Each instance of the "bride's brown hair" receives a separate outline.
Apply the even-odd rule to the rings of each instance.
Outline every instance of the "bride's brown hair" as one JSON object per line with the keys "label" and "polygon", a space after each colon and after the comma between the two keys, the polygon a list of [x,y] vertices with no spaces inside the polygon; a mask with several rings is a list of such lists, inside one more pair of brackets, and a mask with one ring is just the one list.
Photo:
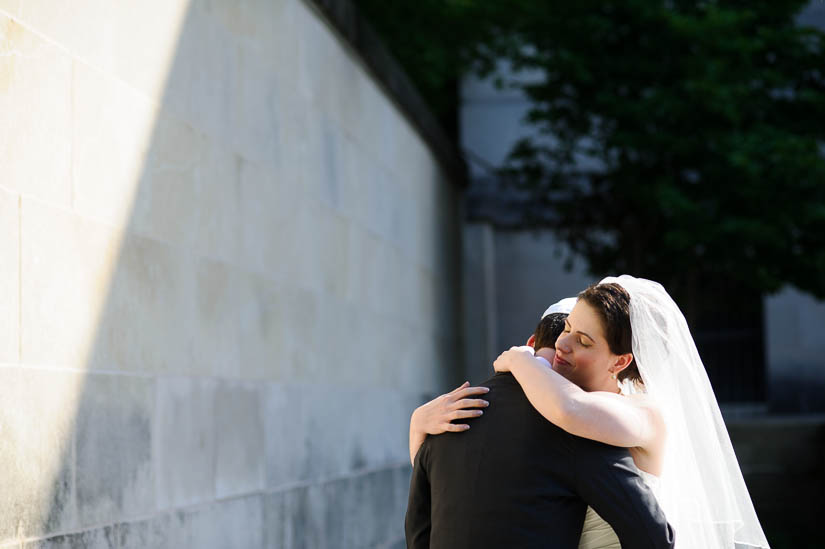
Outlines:
{"label": "bride's brown hair", "polygon": [[[578,295],[578,299],[582,300],[595,309],[601,320],[608,346],[612,353],[618,355],[632,353],[632,329],[630,319],[630,294],[620,285],[615,283],[593,284]],[[629,379],[636,383],[642,384],[642,380],[634,358],[629,365],[617,374],[618,381]]]}

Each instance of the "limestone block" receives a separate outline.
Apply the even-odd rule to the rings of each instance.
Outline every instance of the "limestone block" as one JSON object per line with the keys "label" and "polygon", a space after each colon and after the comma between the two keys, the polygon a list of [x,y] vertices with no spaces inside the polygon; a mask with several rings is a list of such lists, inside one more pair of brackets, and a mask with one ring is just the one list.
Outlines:
{"label": "limestone block", "polygon": [[170,521],[169,536],[169,547],[215,549],[245,549],[263,547],[263,496],[251,496],[247,497],[218,501],[208,505],[174,513]]}
{"label": "limestone block", "polygon": [[386,169],[390,169],[399,165],[398,158],[396,137],[398,129],[397,128],[405,124],[404,115],[396,109],[395,105],[385,94],[383,100],[375,107],[377,115],[375,131],[372,135],[376,142],[376,153],[378,158],[381,159],[381,165]]}
{"label": "limestone block", "polygon": [[403,535],[403,518],[400,522],[396,512],[396,485],[392,468],[334,481],[324,484],[322,489],[324,494],[326,517],[325,525],[327,538],[337,541],[341,547],[373,547]]}
{"label": "limestone block", "polygon": [[377,299],[378,288],[381,283],[379,279],[380,257],[382,242],[375,234],[353,224],[350,231],[349,252],[349,265],[348,286],[346,294],[346,299],[352,302],[359,303],[363,306],[374,306]]}
{"label": "limestone block", "polygon": [[41,536],[76,526],[75,487],[73,480],[72,439],[78,394],[81,390],[82,376],[78,374],[3,367],[0,371],[0,426],[0,484],[3,488],[0,492],[0,544],[21,534],[25,536]]}
{"label": "limestone block", "polygon": [[354,138],[360,138],[360,130],[365,111],[371,106],[362,103],[364,97],[361,89],[371,77],[364,64],[357,55],[353,55],[349,49],[345,47],[341,51],[337,62],[334,66],[336,82],[338,87],[335,97],[335,112],[345,133]]}
{"label": "limestone block", "polygon": [[408,389],[416,386],[415,381],[411,386],[410,383],[422,370],[434,367],[429,364],[414,363],[415,348],[418,343],[413,336],[417,328],[404,317],[394,317],[391,321],[383,320],[379,317],[377,325],[381,327],[375,340],[375,364],[373,368],[376,372],[370,376],[371,385],[396,389]]}
{"label": "limestone block", "polygon": [[213,411],[216,404],[215,397],[216,390],[215,381],[206,379],[196,380],[184,378],[158,378],[157,383],[157,441],[156,450],[157,505],[158,509],[168,509],[210,500],[215,497],[216,445],[216,435]]}
{"label": "limestone block", "polygon": [[218,142],[207,138],[201,133],[173,116],[165,114],[159,118],[152,137],[149,155],[143,169],[140,186],[136,191],[134,213],[134,230],[144,235],[192,249],[201,255],[234,262],[239,258],[238,250],[241,233],[239,173],[241,160]]}
{"label": "limestone block", "polygon": [[407,259],[403,265],[401,271],[401,280],[399,283],[402,289],[402,294],[399,298],[403,305],[404,316],[407,321],[414,326],[422,326],[422,318],[420,314],[421,299],[425,297],[418,292],[418,286],[421,275],[421,267],[417,262]]}
{"label": "limestone block", "polygon": [[303,444],[306,453],[301,472],[301,478],[333,477],[356,470],[380,465],[389,462],[403,462],[406,455],[406,436],[410,410],[406,410],[406,401],[401,403],[394,392],[381,389],[364,389],[335,385],[315,384],[303,387],[299,392],[301,412],[295,416],[302,427],[297,432],[293,432],[285,444],[292,446]]}
{"label": "limestone block", "polygon": [[164,107],[210,137],[218,140],[233,133],[234,128],[233,111],[238,101],[240,57],[239,40],[215,20],[196,10],[189,10],[180,31],[175,52],[168,75],[163,100]]}
{"label": "limestone block", "polygon": [[263,490],[265,482],[265,451],[262,403],[256,385],[223,382],[218,386],[215,399],[216,479],[216,494],[218,498]]}
{"label": "limestone block", "polygon": [[148,238],[126,236],[110,289],[107,307],[101,322],[101,330],[118,365],[130,371],[164,373],[179,375],[188,373],[210,376],[213,371],[210,365],[195,361],[195,348],[199,343],[197,329],[197,260],[186,252]]}
{"label": "limestone block", "polygon": [[316,202],[312,200],[305,200],[299,205],[294,223],[285,225],[277,235],[271,235],[277,241],[282,254],[282,262],[275,273],[276,279],[286,284],[302,288],[317,293],[321,292],[323,276],[321,256],[322,236],[322,223],[319,219],[324,213],[323,208]]}
{"label": "limestone block", "polygon": [[196,241],[196,249],[206,256],[218,258],[236,264],[240,258],[241,226],[244,220],[241,214],[241,187],[240,182],[241,158],[227,149],[220,142],[209,140],[204,162],[200,165],[198,192],[195,202],[197,215],[195,219],[199,237]]}
{"label": "limestone block", "polygon": [[409,416],[418,400],[407,394],[383,389],[362,389],[330,384],[294,385],[270,384],[264,394],[267,488],[271,490],[299,481],[342,475],[355,470],[380,466],[387,463],[403,463],[408,459],[407,440]]}
{"label": "limestone block", "polygon": [[0,13],[0,112],[4,113],[0,121],[0,163],[3,167],[3,187],[68,206],[71,200],[70,162],[71,152],[71,85],[72,63],[67,53],[24,27],[19,21]]}
{"label": "limestone block", "polygon": [[401,287],[402,277],[402,272],[405,268],[405,262],[397,247],[391,244],[382,246],[382,260],[379,264],[380,270],[379,278],[381,285],[375,293],[380,300],[376,308],[378,312],[390,316],[403,317],[408,311],[400,307],[401,301],[400,296],[410,289]]}
{"label": "limestone block", "polygon": [[324,124],[328,122],[328,116],[318,111],[305,97],[298,100],[299,112],[287,113],[283,120],[283,129],[286,135],[281,137],[284,143],[282,159],[286,162],[284,166],[288,180],[300,185],[308,197],[319,202],[325,173],[323,156],[324,152],[323,136]]}
{"label": "limestone block", "polygon": [[359,88],[364,77],[365,68],[360,58],[347,43],[339,39],[337,33],[329,33],[334,40],[331,46],[328,58],[330,63],[327,68],[331,78],[336,84],[326,91],[328,95],[326,99],[331,116],[349,132],[363,114],[363,108],[360,102],[362,97]]}
{"label": "limestone block", "polygon": [[192,0],[189,9],[201,11],[218,21],[236,36],[259,42],[267,42],[274,39],[269,34],[276,30],[285,30],[277,21],[287,16],[290,2],[284,1],[250,0],[243,2],[229,3],[218,0]]}
{"label": "limestone block", "polygon": [[105,301],[117,255],[118,237],[114,231],[103,225],[79,217],[64,210],[50,207],[31,199],[23,198],[21,206],[21,298],[24,305],[21,318],[21,345],[22,360],[31,363],[46,363],[86,367],[89,354],[97,336],[99,315]]}
{"label": "limestone block", "polygon": [[369,521],[378,517],[369,517],[368,513],[371,509],[371,502],[358,499],[365,494],[359,477],[331,481],[322,485],[322,491],[324,502],[325,527],[328,538],[336,541],[340,547],[369,547],[373,526]]}
{"label": "limestone block", "polygon": [[21,2],[18,0],[0,0],[0,10],[4,11],[7,14],[14,17],[18,17]]}
{"label": "limestone block", "polygon": [[146,97],[113,76],[76,60],[73,65],[72,94],[73,125],[72,130],[72,177],[74,208],[83,215],[102,220],[117,227],[127,227],[130,223],[136,195],[141,192],[152,130],[155,123],[156,109]]}
{"label": "limestone block", "polygon": [[105,32],[106,43],[112,48],[113,70],[118,76],[140,90],[152,100],[158,102],[162,99],[171,68],[177,55],[182,28],[187,25],[190,18],[189,0],[147,0],[140,2],[120,2],[108,5],[104,10],[111,12],[107,25],[109,32]]}
{"label": "limestone block", "polygon": [[317,220],[319,231],[318,263],[321,272],[322,284],[322,290],[325,294],[337,299],[345,299],[349,285],[349,240],[350,222],[333,210],[323,209]]}
{"label": "limestone block", "polygon": [[281,144],[283,118],[290,112],[284,108],[282,97],[280,68],[275,65],[270,51],[263,51],[243,45],[239,46],[239,60],[237,101],[231,106],[233,123],[229,140],[235,150],[240,151],[244,157],[266,165],[276,165],[282,161]]}
{"label": "limestone block", "polygon": [[394,495],[395,499],[392,514],[396,518],[397,522],[391,519],[387,522],[391,524],[395,524],[398,528],[403,529],[404,519],[408,503],[410,482],[412,472],[412,468],[408,463],[393,469]]}
{"label": "limestone block", "polygon": [[18,197],[10,193],[0,190],[0,257],[2,261],[0,265],[0,362],[17,362],[19,358],[19,348],[20,326],[19,320],[20,308],[20,286],[19,282],[20,272],[19,252],[20,248],[20,228],[19,201]]}
{"label": "limestone block", "polygon": [[422,159],[420,155],[422,146],[426,146],[416,128],[412,124],[408,123],[396,125],[396,164],[389,169],[398,171],[399,183],[404,192],[410,193],[414,193],[420,180],[419,172],[428,166],[419,166],[418,164]]}
{"label": "limestone block", "polygon": [[417,279],[415,286],[418,298],[417,307],[414,311],[419,322],[423,325],[427,325],[431,326],[438,313],[439,309],[449,304],[437,302],[437,288],[440,282],[431,271],[423,269],[419,269]]}
{"label": "limestone block", "polygon": [[363,164],[365,171],[363,175],[365,188],[364,195],[364,202],[357,214],[357,219],[367,228],[379,237],[387,239],[393,213],[391,200],[394,189],[389,173],[384,167],[377,163],[372,162]]}
{"label": "limestone block", "polygon": [[294,2],[295,9],[294,16],[294,23],[297,30],[299,45],[300,62],[298,72],[298,82],[301,92],[312,101],[312,105],[323,113],[328,114],[332,112],[331,88],[336,87],[330,69],[335,61],[334,48],[338,47],[336,39],[323,19],[307,5],[303,2]]}
{"label": "limestone block", "polygon": [[363,149],[352,133],[344,129],[340,142],[340,158],[336,158],[338,176],[341,182],[342,196],[341,204],[339,208],[343,216],[354,222],[358,222],[357,216],[362,203],[366,198],[366,187],[364,181],[362,165],[370,160],[365,156]]}
{"label": "limestone block", "polygon": [[305,430],[305,413],[302,403],[303,397],[299,387],[281,384],[271,383],[263,387],[262,399],[264,414],[263,418],[266,462],[266,487],[270,490],[301,480],[309,478],[304,469],[308,456],[308,438],[315,435]]}
{"label": "limestone block", "polygon": [[101,314],[98,328],[99,332],[94,351],[94,363],[106,363],[120,369],[145,373],[193,373],[212,374],[212,365],[199,363],[194,360],[195,349],[198,344],[196,292],[197,263],[191,255],[152,239],[127,234],[123,242],[107,292],[105,306]]}
{"label": "limestone block", "polygon": [[361,82],[364,84],[357,89],[361,95],[360,104],[367,106],[364,110],[360,128],[359,138],[368,156],[380,159],[379,153],[380,147],[379,141],[380,123],[382,113],[377,106],[388,100],[378,82],[369,77]]}
{"label": "limestone block", "polygon": [[[322,225],[319,219],[323,211],[316,202],[305,197],[295,182],[275,181],[251,164],[244,164],[242,168],[242,202],[241,211],[246,221],[241,231],[244,263],[252,265],[254,270],[274,280],[315,291],[321,291],[322,277],[319,252]],[[252,205],[252,200],[258,200],[260,204]]]}
{"label": "limestone block", "polygon": [[240,172],[240,216],[243,221],[241,228],[241,261],[248,269],[265,275],[272,279],[279,278],[278,273],[284,260],[280,235],[286,226],[295,225],[297,212],[303,203],[303,192],[297,180],[288,180],[280,169],[267,167],[241,159]]}
{"label": "limestone block", "polygon": [[340,369],[348,371],[346,379],[350,384],[363,387],[390,386],[389,380],[393,378],[393,373],[399,368],[402,358],[401,351],[406,345],[405,339],[409,339],[410,334],[403,331],[403,318],[392,317],[368,311],[360,314],[361,318],[358,322],[360,339],[350,341],[350,361],[346,364],[341,364]]}
{"label": "limestone block", "polygon": [[277,284],[258,276],[251,275],[247,276],[241,275],[239,285],[239,339],[240,373],[245,378],[260,378],[295,381],[317,379],[324,374],[323,358],[318,352],[321,335],[319,328],[323,303],[316,294],[301,289]]}
{"label": "limestone block", "polygon": [[188,248],[194,247],[199,237],[198,216],[200,177],[204,173],[208,155],[207,137],[187,123],[165,112],[159,116],[153,129],[145,164],[142,169],[141,183],[135,194],[132,228],[137,233]]}
{"label": "limestone block", "polygon": [[76,472],[78,512],[81,525],[92,525],[149,513],[155,509],[155,480],[152,460],[154,396],[154,381],[143,377],[116,375],[88,374],[85,379],[77,413]]}
{"label": "limestone block", "polygon": [[214,375],[226,377],[237,377],[240,371],[238,339],[238,331],[244,327],[238,325],[239,295],[236,272],[225,263],[204,259],[197,261],[195,283],[196,301],[195,323],[190,327],[195,333],[193,349],[194,361],[199,372],[210,372]]}
{"label": "limestone block", "polygon": [[[140,3],[113,3],[96,0],[80,0],[70,5],[56,6],[47,0],[28,0],[20,3],[19,13],[20,19],[66,48],[74,55],[130,83],[155,100],[162,90],[168,69],[170,57],[174,52],[179,31],[189,2],[185,0],[152,0]],[[152,36],[153,40],[146,40],[145,36]]]}
{"label": "limestone block", "polygon": [[269,549],[290,549],[338,546],[339,541],[327,537],[326,526],[327,514],[323,491],[319,486],[308,486],[267,494],[264,498],[264,548]]}
{"label": "limestone block", "polygon": [[115,535],[118,549],[175,549],[169,545],[169,532],[171,521],[171,516],[163,514],[149,519],[133,522],[126,522],[115,525]]}
{"label": "limestone block", "polygon": [[282,305],[282,294],[271,281],[255,274],[238,274],[238,300],[237,304],[238,316],[237,322],[238,328],[239,367],[240,377],[247,379],[284,379],[290,363],[288,332],[287,325],[289,321]]}
{"label": "limestone block", "polygon": [[341,208],[345,191],[343,187],[343,146],[344,139],[343,134],[331,118],[322,117],[319,132],[319,139],[318,162],[320,166],[319,180],[317,189],[318,197],[323,203],[335,209]]}
{"label": "limestone block", "polygon": [[317,294],[298,287],[292,287],[284,285],[281,291],[282,306],[285,320],[283,325],[285,329],[285,341],[287,345],[285,352],[278,360],[286,360],[278,369],[285,374],[286,378],[297,382],[323,379],[326,370],[325,357],[320,356],[317,351],[322,335],[318,329],[320,316],[323,314],[324,304]]}
{"label": "limestone block", "polygon": [[97,528],[71,534],[60,535],[45,539],[25,543],[20,546],[25,549],[73,549],[81,547],[85,549],[115,549],[119,547],[116,541],[115,529],[110,526],[102,528]]}
{"label": "limestone block", "polygon": [[[404,536],[403,528],[409,489],[409,477],[403,473],[410,468],[406,464],[377,472],[372,474],[369,484],[375,509],[383,515],[382,520],[376,524],[376,537],[379,542],[388,543]],[[398,482],[406,478],[406,483]]]}
{"label": "limestone block", "polygon": [[[106,21],[110,19],[110,14],[106,7],[106,3],[98,0],[80,0],[71,6],[65,5],[55,6],[44,0],[35,0],[23,2],[16,0],[11,0],[18,4],[16,15],[26,24],[51,40],[61,45],[77,56],[95,61],[98,66],[111,65],[111,49],[103,47]],[[97,51],[96,56],[89,56]]]}
{"label": "limestone block", "polygon": [[[437,339],[435,335],[424,331],[420,331],[414,334],[410,352],[410,359],[405,363],[405,367],[400,369],[401,373],[397,379],[401,387],[407,387],[420,393],[430,395],[430,398],[454,388],[457,383],[450,387],[454,379],[444,383],[440,378],[439,368],[460,368],[458,364],[447,364],[443,363],[437,351]],[[454,339],[447,342],[452,346],[462,345]],[[427,399],[423,399],[417,404],[421,404]]]}
{"label": "limestone block", "polygon": [[[403,255],[407,261],[413,261],[416,248],[418,236],[417,232],[419,227],[420,221],[416,219],[414,210],[410,206],[414,201],[412,193],[404,189],[400,185],[395,199],[398,203],[392,225],[392,241]],[[396,181],[403,178],[395,176]]]}
{"label": "limestone block", "polygon": [[377,342],[380,334],[375,333],[374,326],[376,322],[372,313],[351,302],[329,297],[323,302],[323,313],[319,316],[317,330],[320,334],[318,347],[319,354],[325,359],[324,378],[325,383],[336,382],[357,385],[373,379],[375,361],[370,350]]}
{"label": "limestone block", "polygon": [[[405,463],[409,460],[408,437],[410,416],[415,408],[421,404],[418,387],[408,388],[388,390],[383,388],[371,389],[369,393],[374,394],[372,407],[367,408],[364,413],[364,417],[371,417],[370,421],[374,426],[373,430],[367,432],[363,439],[364,447],[370,449],[367,453],[367,462],[370,467],[376,467],[388,464]],[[382,411],[376,415],[376,410]]]}

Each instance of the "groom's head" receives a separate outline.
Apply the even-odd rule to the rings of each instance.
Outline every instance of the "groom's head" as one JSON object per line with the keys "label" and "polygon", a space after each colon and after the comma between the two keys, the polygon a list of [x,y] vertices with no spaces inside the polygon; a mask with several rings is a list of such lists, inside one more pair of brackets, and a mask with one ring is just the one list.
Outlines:
{"label": "groom's head", "polygon": [[552,359],[555,352],[555,344],[557,339],[564,329],[564,322],[568,315],[565,313],[552,313],[543,317],[538,324],[533,335],[528,340],[527,344],[533,346],[537,355],[542,356],[552,363]]}
{"label": "groom's head", "polygon": [[553,304],[544,312],[540,321],[534,333],[527,341],[527,345],[533,347],[537,355],[541,356],[552,363],[555,353],[555,345],[556,341],[564,329],[565,320],[576,304],[577,298],[569,297],[561,300]]}

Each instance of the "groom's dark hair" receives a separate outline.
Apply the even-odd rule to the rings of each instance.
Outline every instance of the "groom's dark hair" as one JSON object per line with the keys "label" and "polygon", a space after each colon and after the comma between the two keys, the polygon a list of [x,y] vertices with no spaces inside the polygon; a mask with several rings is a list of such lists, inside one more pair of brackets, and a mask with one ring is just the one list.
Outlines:
{"label": "groom's dark hair", "polygon": [[564,313],[553,313],[543,317],[538,324],[534,333],[535,337],[534,344],[534,349],[537,350],[546,347],[554,348],[557,339],[564,329],[564,322],[568,315]]}

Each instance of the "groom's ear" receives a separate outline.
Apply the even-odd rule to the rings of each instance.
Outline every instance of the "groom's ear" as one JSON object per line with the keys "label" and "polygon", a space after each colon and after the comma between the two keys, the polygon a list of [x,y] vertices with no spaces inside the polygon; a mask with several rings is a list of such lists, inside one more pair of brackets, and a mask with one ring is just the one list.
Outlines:
{"label": "groom's ear", "polygon": [[526,343],[526,345],[531,347],[535,347],[535,334],[532,334],[528,339]]}

